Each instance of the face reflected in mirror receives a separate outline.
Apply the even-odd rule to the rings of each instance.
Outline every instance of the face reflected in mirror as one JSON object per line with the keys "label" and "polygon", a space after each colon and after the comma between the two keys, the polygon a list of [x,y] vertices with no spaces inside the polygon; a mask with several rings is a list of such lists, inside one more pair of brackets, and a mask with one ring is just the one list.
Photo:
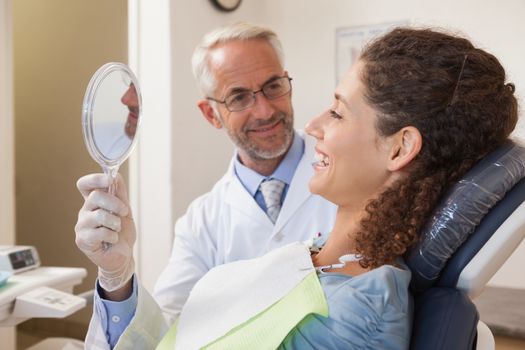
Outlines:
{"label": "face reflected in mirror", "polygon": [[139,103],[136,89],[134,84],[130,83],[129,87],[121,98],[121,102],[127,107],[129,112],[127,118],[125,126],[125,133],[128,137],[132,139],[135,135],[137,128],[138,121],[139,115]]}

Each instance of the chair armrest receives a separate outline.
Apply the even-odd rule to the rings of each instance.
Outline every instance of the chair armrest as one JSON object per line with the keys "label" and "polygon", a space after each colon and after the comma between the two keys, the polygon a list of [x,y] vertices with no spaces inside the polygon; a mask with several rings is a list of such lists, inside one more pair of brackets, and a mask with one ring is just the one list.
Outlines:
{"label": "chair armrest", "polygon": [[477,327],[477,334],[476,350],[495,350],[495,340],[492,333],[486,324],[481,321],[479,321]]}

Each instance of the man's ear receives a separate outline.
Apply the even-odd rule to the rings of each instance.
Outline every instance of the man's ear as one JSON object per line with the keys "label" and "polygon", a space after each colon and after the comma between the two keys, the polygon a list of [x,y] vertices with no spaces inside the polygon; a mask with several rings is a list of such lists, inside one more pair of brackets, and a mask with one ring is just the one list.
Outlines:
{"label": "man's ear", "polygon": [[400,170],[409,164],[420,152],[422,145],[422,137],[418,129],[412,126],[408,126],[403,128],[394,135],[392,137],[391,151],[389,157],[388,171],[396,171]]}
{"label": "man's ear", "polygon": [[[284,73],[285,76],[289,77],[289,75],[288,71],[285,70]],[[294,88],[292,88],[289,93],[290,94],[290,98],[292,97],[293,89]],[[290,82],[291,84],[291,81]]]}
{"label": "man's ear", "polygon": [[213,126],[218,129],[220,129],[223,127],[222,123],[220,119],[216,114],[214,110],[209,101],[205,99],[200,99],[202,100],[197,101],[197,105],[205,119]]}

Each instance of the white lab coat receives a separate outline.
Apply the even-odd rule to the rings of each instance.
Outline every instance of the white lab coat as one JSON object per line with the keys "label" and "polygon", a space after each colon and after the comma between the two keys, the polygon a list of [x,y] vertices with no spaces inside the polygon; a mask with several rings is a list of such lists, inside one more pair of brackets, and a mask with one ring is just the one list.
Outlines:
{"label": "white lab coat", "polygon": [[[150,308],[161,308],[170,325],[176,320],[193,286],[210,269],[215,266],[238,260],[258,257],[269,251],[292,242],[307,240],[319,231],[327,235],[331,230],[335,219],[336,206],[320,197],[309,192],[308,183],[313,173],[314,149],[315,141],[312,137],[299,133],[305,140],[305,150],[294,175],[278,218],[274,225],[243,186],[235,175],[232,161],[226,174],[216,184],[211,191],[195,200],[190,206],[186,214],[178,220],[175,226],[175,238],[171,257],[167,266],[160,276],[155,288],[154,298],[158,305],[149,305]],[[146,291],[142,287],[138,294],[139,306],[130,326],[130,332],[126,331],[121,338],[135,337],[131,328],[144,331],[150,328],[153,322],[140,312],[141,302],[147,304],[155,302],[149,296],[145,296]],[[100,320],[94,311],[91,327],[100,327]]]}
{"label": "white lab coat", "polygon": [[[142,350],[155,349],[169,328],[167,323],[158,305],[152,297],[142,285],[138,282],[138,296],[137,307],[135,315],[120,338],[113,350],[123,350],[138,349]],[[107,339],[105,329],[102,325],[100,314],[105,312],[105,310],[98,310],[96,302],[94,308],[85,341],[85,350],[111,350]]]}
{"label": "white lab coat", "polygon": [[315,139],[300,133],[301,137],[305,138],[305,150],[294,175],[275,225],[271,221],[247,191],[234,173],[233,159],[227,172],[211,191],[193,202],[185,215],[176,222],[174,245],[169,263],[160,276],[155,288],[154,296],[169,321],[173,322],[178,316],[193,286],[212,267],[234,261],[262,256],[269,251],[292,242],[307,240],[319,231],[327,235],[331,230],[335,220],[336,206],[319,196],[310,194],[308,183],[313,174],[313,168]]}

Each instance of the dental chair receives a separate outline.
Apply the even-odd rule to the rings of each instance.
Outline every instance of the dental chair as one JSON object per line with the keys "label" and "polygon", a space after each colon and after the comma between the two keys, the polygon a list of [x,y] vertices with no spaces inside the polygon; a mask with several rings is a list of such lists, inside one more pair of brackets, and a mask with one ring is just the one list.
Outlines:
{"label": "dental chair", "polygon": [[509,140],[475,165],[444,197],[424,230],[418,243],[406,254],[405,259],[412,272],[411,290],[414,296],[414,317],[411,344],[411,350],[495,349],[494,338],[488,327],[479,320],[479,314],[472,300],[482,292],[485,285],[518,246],[525,235],[525,148]]}

